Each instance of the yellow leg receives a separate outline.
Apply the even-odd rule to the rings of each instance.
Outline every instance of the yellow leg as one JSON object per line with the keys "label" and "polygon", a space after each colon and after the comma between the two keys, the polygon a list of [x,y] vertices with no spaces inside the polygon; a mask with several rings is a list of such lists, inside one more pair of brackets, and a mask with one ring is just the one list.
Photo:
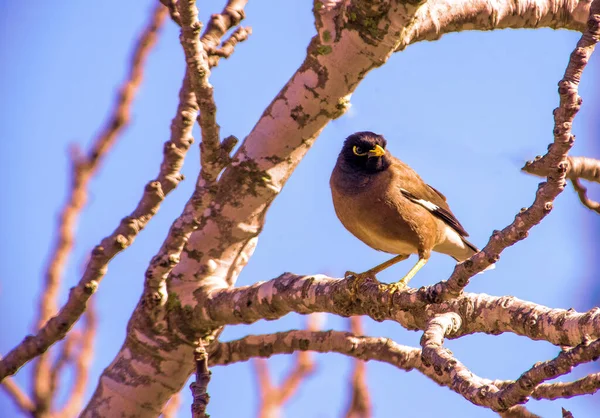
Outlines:
{"label": "yellow leg", "polygon": [[418,261],[411,269],[400,281],[405,286],[407,286],[409,281],[413,278],[420,269],[428,262],[428,258],[420,258]]}
{"label": "yellow leg", "polygon": [[428,258],[420,258],[417,262],[402,279],[397,282],[390,285],[392,293],[400,290],[406,287],[408,283],[424,265],[428,262]]}
{"label": "yellow leg", "polygon": [[406,255],[397,255],[391,259],[372,268],[365,272],[366,275],[368,273],[374,276],[376,274],[401,261],[405,260],[410,256]]}
{"label": "yellow leg", "polygon": [[375,275],[380,272],[395,264],[408,258],[408,255],[397,255],[391,259],[372,268],[364,272],[359,274],[349,271],[345,273],[345,278],[349,278],[353,277],[356,279],[353,287],[353,291],[356,295],[360,286],[367,280],[371,280],[377,283],[378,281]]}

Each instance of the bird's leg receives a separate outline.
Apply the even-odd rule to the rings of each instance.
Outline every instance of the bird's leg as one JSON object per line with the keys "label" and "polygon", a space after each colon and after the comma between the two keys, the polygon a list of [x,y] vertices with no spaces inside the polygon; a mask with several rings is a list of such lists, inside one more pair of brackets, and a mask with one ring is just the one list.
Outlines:
{"label": "bird's leg", "polygon": [[395,283],[390,284],[391,292],[393,293],[397,291],[401,290],[407,286],[409,281],[413,278],[420,269],[427,263],[429,258],[424,258],[426,257],[420,255],[419,259],[417,262],[402,279]]}
{"label": "bird's leg", "polygon": [[399,262],[405,260],[410,256],[401,254],[396,256],[391,259],[372,268],[365,272],[364,274],[371,274],[374,278],[377,273],[378,273]]}
{"label": "bird's leg", "polygon": [[354,277],[355,281],[352,290],[355,295],[358,291],[359,287],[368,279],[372,280],[377,283],[378,283],[376,276],[376,274],[401,261],[407,259],[410,255],[397,255],[391,259],[372,268],[362,273],[358,274],[350,271],[346,272],[344,277],[347,278]]}

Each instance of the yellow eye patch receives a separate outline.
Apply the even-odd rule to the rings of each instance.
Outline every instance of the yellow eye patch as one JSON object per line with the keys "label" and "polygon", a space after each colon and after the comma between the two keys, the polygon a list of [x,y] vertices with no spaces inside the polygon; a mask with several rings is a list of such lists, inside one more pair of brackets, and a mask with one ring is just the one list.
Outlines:
{"label": "yellow eye patch", "polygon": [[363,149],[360,147],[355,145],[354,147],[353,145],[353,153],[358,156],[364,156],[368,154],[368,152],[367,151],[363,152]]}

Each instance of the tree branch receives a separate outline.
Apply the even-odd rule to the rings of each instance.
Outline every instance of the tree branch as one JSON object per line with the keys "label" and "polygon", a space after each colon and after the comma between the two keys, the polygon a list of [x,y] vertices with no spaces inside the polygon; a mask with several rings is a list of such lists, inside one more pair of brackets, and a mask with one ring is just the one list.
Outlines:
{"label": "tree branch", "polygon": [[97,315],[94,302],[90,302],[83,317],[85,322],[82,327],[79,350],[76,355],[74,365],[75,371],[70,395],[66,403],[57,415],[57,416],[66,418],[76,416],[81,410],[85,394],[85,390],[88,383],[89,373],[94,354],[94,343],[97,330]]}
{"label": "tree branch", "polygon": [[201,341],[195,351],[195,356],[194,360],[196,364],[196,381],[191,383],[190,387],[193,396],[192,411],[192,418],[206,418],[210,417],[206,413],[206,408],[208,404],[210,397],[207,392],[207,388],[210,381],[211,373],[208,368],[208,355],[203,343]]}
{"label": "tree branch", "polygon": [[6,392],[8,396],[21,411],[26,415],[32,414],[35,410],[35,406],[32,399],[28,396],[12,378],[6,378],[0,383],[0,387]]}
{"label": "tree branch", "polygon": [[[305,61],[267,109],[234,155],[234,162],[220,175],[218,191],[209,210],[204,210],[197,222],[200,226],[191,234],[178,262],[169,275],[167,302],[156,307],[170,326],[157,329],[141,303],[130,320],[128,337],[112,365],[106,369],[96,392],[84,414],[101,412],[120,402],[125,409],[131,406],[127,399],[134,399],[158,414],[171,394],[164,387],[178,390],[191,372],[181,358],[190,359],[193,350],[191,342],[227,323],[251,322],[260,318],[278,317],[287,309],[307,313],[317,310],[313,297],[325,306],[334,305],[337,312],[368,314],[381,320],[391,315],[381,304],[390,298],[385,292],[367,291],[384,298],[367,307],[359,306],[365,302],[342,297],[338,300],[321,301],[312,284],[306,282],[305,292],[292,292],[297,301],[285,300],[283,305],[270,305],[266,299],[283,300],[271,292],[275,283],[252,289],[262,291],[257,299],[249,298],[271,311],[253,312],[251,306],[239,307],[237,301],[231,300],[234,311],[220,312],[211,300],[227,296],[226,288],[234,284],[240,271],[252,254],[268,208],[300,161],[329,121],[343,114],[348,107],[350,95],[369,71],[385,63],[396,49],[418,40],[418,29],[428,17],[419,12],[420,6],[381,1],[369,2],[356,1],[326,2],[314,10],[317,34],[310,43]],[[542,25],[566,26],[579,21],[572,4],[551,2],[544,15],[536,15],[537,9],[528,2],[518,1],[521,12],[530,16],[525,25]],[[146,347],[157,354],[152,361],[143,365],[156,374],[154,380],[134,387],[119,376],[137,372],[140,363],[133,365],[128,356]],[[482,10],[472,9],[469,13],[489,15],[489,8],[497,19],[486,19],[485,28],[517,26],[513,14],[497,13],[516,3],[503,1],[492,4],[474,3]],[[393,307],[394,319],[411,327],[423,329],[425,319]],[[507,315],[510,327],[543,338],[557,339],[557,335],[546,335],[546,330],[525,329],[523,323],[513,324],[511,315]],[[394,303],[418,302],[425,307],[426,299],[417,300],[415,290],[394,294]],[[467,305],[478,303],[469,297],[459,299]],[[455,7],[468,7],[472,2],[465,1]],[[530,309],[530,305],[523,301],[518,308]],[[143,394],[159,392],[161,396],[147,397]],[[480,327],[494,329],[496,325],[489,323]],[[348,293],[344,286],[336,296]],[[482,302],[495,303],[502,298]],[[553,318],[561,314],[552,310]],[[511,305],[515,299],[504,301]]]}
{"label": "tree branch", "polygon": [[[55,242],[50,253],[43,289],[40,295],[36,330],[41,329],[58,310],[57,301],[60,285],[66,264],[74,242],[74,230],[81,211],[87,201],[88,186],[104,157],[114,144],[125,127],[129,124],[131,107],[143,77],[143,67],[166,17],[166,9],[159,4],[154,9],[149,23],[140,36],[132,56],[128,75],[120,90],[116,103],[103,129],[96,138],[85,156],[80,155],[75,147],[71,152],[72,169],[71,174],[71,183],[66,202],[59,216],[58,231]],[[51,365],[47,354],[42,354],[36,361],[32,373],[35,403],[38,409],[49,410],[51,401],[49,392],[50,372]]]}
{"label": "tree branch", "polygon": [[179,409],[181,402],[181,393],[177,393],[171,397],[168,402],[163,409],[161,417],[164,418],[177,418],[177,413]]}
{"label": "tree branch", "polygon": [[528,231],[537,224],[552,210],[554,199],[561,193],[565,186],[565,179],[568,165],[566,157],[575,140],[571,132],[572,123],[582,103],[582,99],[578,95],[578,87],[582,73],[594,49],[600,35],[599,23],[600,19],[600,2],[595,0],[590,7],[587,27],[571,56],[563,78],[558,84],[559,88],[560,104],[553,112],[554,116],[554,141],[549,147],[546,155],[531,164],[545,167],[548,172],[547,181],[539,185],[533,204],[516,215],[515,220],[501,231],[495,231],[485,247],[478,253],[465,262],[458,264],[449,279],[445,282],[440,283],[442,298],[454,297],[464,289],[473,275],[482,271],[497,260],[503,250],[528,236]]}
{"label": "tree branch", "polygon": [[[587,197],[587,189],[582,185],[580,180],[586,180],[600,184],[600,160],[583,157],[567,157],[567,167],[566,178],[570,180],[582,203],[587,208],[600,214],[600,203],[593,201]],[[545,167],[533,164],[543,157],[537,156],[534,161],[528,161],[522,169],[522,171],[538,176],[545,176],[547,171]]]}
{"label": "tree branch", "polygon": [[[263,418],[273,418],[281,415],[281,411],[286,402],[296,393],[300,385],[308,376],[314,372],[315,365],[310,352],[304,351],[299,351],[296,357],[294,365],[282,382],[278,387],[274,386],[271,382],[269,369],[266,360],[259,358],[255,358],[253,362],[257,376],[260,402],[257,416]],[[307,316],[306,327],[306,331],[317,331],[319,328],[319,314],[315,314]]]}
{"label": "tree branch", "polygon": [[191,143],[191,130],[194,117],[189,121],[190,104],[189,95],[184,88],[181,92],[181,102],[171,128],[171,139],[165,144],[164,155],[159,174],[156,180],[149,182],[139,203],[130,215],[122,219],[116,230],[108,236],[95,248],[78,285],[71,289],[68,300],[56,316],[52,318],[33,336],[29,336],[9,353],[0,363],[0,381],[6,376],[14,374],[23,364],[44,352],[53,344],[64,337],[68,331],[85,310],[86,304],[106,272],[107,266],[111,259],[130,245],[139,232],[149,221],[156,212],[167,194],[174,189],[183,178],[180,172],[185,154]]}
{"label": "tree branch", "polygon": [[[368,418],[372,416],[372,408],[366,378],[366,365],[364,361],[356,359],[352,362],[354,363],[354,368],[351,380],[351,397],[348,409],[345,415],[346,418]],[[354,316],[349,318],[350,326],[350,332],[355,335],[363,335],[363,331],[360,316]]]}

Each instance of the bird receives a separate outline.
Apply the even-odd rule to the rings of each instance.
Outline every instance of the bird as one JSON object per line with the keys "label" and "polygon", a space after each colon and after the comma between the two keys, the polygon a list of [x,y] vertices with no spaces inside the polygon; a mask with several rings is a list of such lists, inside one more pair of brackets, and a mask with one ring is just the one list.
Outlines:
{"label": "bird", "polygon": [[358,284],[368,278],[376,280],[376,274],[414,254],[418,254],[418,260],[403,278],[392,285],[397,290],[404,288],[420,269],[428,262],[432,251],[449,255],[459,263],[466,260],[480,250],[467,240],[468,234],[451,211],[445,196],[427,183],[409,166],[393,156],[386,150],[387,142],[384,136],[368,131],[354,133],[347,137],[340,152],[330,178],[330,185],[335,213],[345,228],[357,238],[374,249],[395,255],[393,258],[362,273],[346,272],[345,277],[355,277]]}

